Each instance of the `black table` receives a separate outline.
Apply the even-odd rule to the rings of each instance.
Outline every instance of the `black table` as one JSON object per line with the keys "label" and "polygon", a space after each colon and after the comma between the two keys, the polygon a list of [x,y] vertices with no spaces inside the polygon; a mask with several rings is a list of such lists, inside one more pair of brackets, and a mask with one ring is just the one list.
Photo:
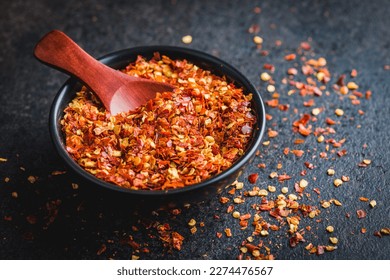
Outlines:
{"label": "black table", "polygon": [[[257,184],[261,189],[273,184],[278,191],[268,195],[275,198],[283,186],[296,195],[294,184],[304,178],[310,182],[300,202],[317,207],[322,213],[312,219],[297,213],[301,218],[299,229],[303,229],[305,241],[292,248],[289,244],[290,235],[287,224],[263,237],[255,235],[253,245],[263,241],[262,253],[266,253],[265,245],[277,259],[390,259],[390,238],[385,235],[377,236],[379,230],[390,226],[389,157],[389,111],[390,19],[390,4],[386,1],[264,1],[181,1],[1,1],[0,38],[1,95],[0,148],[0,258],[5,259],[158,259],[236,259],[240,253],[241,243],[254,232],[250,224],[246,230],[241,230],[237,220],[225,211],[232,202],[220,204],[220,196],[234,197],[225,192],[202,203],[180,208],[180,214],[169,211],[137,211],[122,198],[85,183],[67,168],[52,146],[48,130],[48,117],[51,103],[67,76],[42,65],[33,58],[32,51],[35,44],[45,33],[53,29],[63,30],[91,54],[96,57],[118,50],[135,46],[164,44],[191,47],[217,56],[238,68],[259,88],[265,101],[272,100],[272,94],[266,91],[267,83],[259,79],[265,63],[273,64],[276,72],[272,74],[281,103],[291,105],[287,111],[267,106],[267,112],[274,118],[267,122],[267,128],[280,132],[276,138],[263,137],[266,145],[259,146],[260,153],[239,179],[248,191],[254,186],[247,181],[248,174],[259,173]],[[290,86],[283,84],[287,69],[300,61],[284,61],[284,55],[297,52],[301,42],[309,42],[314,58],[325,57],[332,77],[328,86],[329,96],[303,97],[296,93],[289,95]],[[336,140],[346,139],[341,148],[332,148],[332,143],[325,159],[319,155],[325,151],[325,143],[318,143],[313,134],[306,138],[293,131],[292,122],[316,106],[325,109],[318,116],[318,123],[329,117],[341,123],[334,125]],[[363,96],[368,89],[372,91],[371,99],[359,98],[361,105],[352,105],[348,96],[342,96],[331,87],[343,73],[348,81],[356,81]],[[158,224],[165,223],[185,238],[180,251],[166,247],[159,237]],[[323,254],[309,253],[305,246],[329,245],[330,236],[338,237],[337,249]],[[234,206],[241,213],[255,213],[250,204],[258,203],[260,198],[247,197],[245,203]],[[289,174],[293,178],[282,183],[268,176],[273,171]],[[349,175],[350,181],[337,188],[333,186],[333,179]],[[305,151],[302,157],[282,153],[286,147]],[[334,198],[343,204],[323,208],[321,204]],[[187,223],[192,218],[197,221],[197,232],[192,234]],[[253,39],[256,34],[264,39],[261,49],[257,49]],[[182,37],[189,34],[194,38],[188,46],[182,42]],[[312,98],[316,104],[312,107],[304,107],[303,102]],[[345,111],[341,118],[332,113],[337,107]],[[275,224],[279,224],[264,211],[261,216]],[[364,168],[357,165],[366,158],[372,162]],[[329,177],[325,171],[332,166],[337,173]],[[367,216],[359,219],[356,210],[364,210]],[[332,234],[324,230],[329,224],[336,228]],[[231,228],[233,237],[225,237],[225,228]],[[351,69],[357,69],[357,78],[350,78]],[[256,24],[261,28],[257,33],[250,33]],[[368,205],[371,200],[378,202],[374,209]],[[307,168],[304,162],[311,162],[316,168]],[[295,145],[294,140],[305,139],[303,144]],[[341,157],[336,153],[344,149],[348,152]],[[295,80],[305,80],[300,72]],[[266,168],[257,167],[262,162]],[[369,198],[363,202],[360,197]]]}

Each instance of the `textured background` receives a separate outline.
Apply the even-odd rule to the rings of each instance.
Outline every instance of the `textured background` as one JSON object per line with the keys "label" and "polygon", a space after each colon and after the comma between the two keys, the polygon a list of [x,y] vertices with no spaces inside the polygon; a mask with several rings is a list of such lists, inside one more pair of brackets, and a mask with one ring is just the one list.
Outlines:
{"label": "textured background", "polygon": [[[309,225],[313,228],[305,234],[306,242],[292,249],[288,244],[287,227],[264,238],[256,237],[255,242],[263,240],[277,259],[390,259],[390,240],[388,236],[380,238],[373,235],[375,231],[390,226],[389,191],[389,114],[389,71],[384,70],[384,65],[390,65],[390,6],[388,1],[141,1],[24,1],[1,1],[0,36],[0,157],[8,160],[0,163],[0,259],[128,259],[135,255],[143,259],[236,259],[242,241],[252,233],[252,227],[241,231],[237,222],[226,211],[227,205],[220,204],[217,196],[199,205],[193,205],[176,216],[164,211],[135,211],[125,200],[89,186],[71,173],[57,155],[51,143],[48,131],[48,115],[52,100],[67,76],[42,65],[33,58],[32,51],[35,44],[45,33],[53,29],[63,30],[93,56],[98,57],[110,52],[135,46],[161,44],[182,46],[181,37],[191,33],[194,41],[188,46],[218,56],[241,70],[260,90],[265,100],[271,99],[259,77],[264,63],[273,63],[276,68],[274,77],[283,102],[291,104],[290,111],[267,110],[274,118],[266,125],[279,131],[279,136],[271,140],[271,145],[260,147],[261,154],[239,179],[246,182],[245,189],[251,188],[246,179],[248,174],[256,172],[260,175],[258,184],[261,188],[273,183],[279,188],[286,186],[292,191],[304,167],[303,163],[309,160],[317,167],[306,176],[312,186],[321,189],[320,198],[310,189],[311,198],[307,202],[321,208],[320,221],[303,218],[299,228]],[[293,142],[298,136],[292,132],[291,121],[299,118],[292,110],[309,111],[301,105],[303,99],[297,96],[288,97],[286,89],[280,82],[291,63],[284,62],[283,55],[296,50],[301,42],[310,40],[316,56],[326,57],[333,84],[339,75],[357,69],[359,74],[355,81],[360,85],[362,92],[369,89],[373,92],[372,100],[363,100],[358,108],[336,94],[319,99],[317,106],[322,106],[329,112],[340,106],[346,113],[337,127],[337,139],[347,138],[343,147],[349,151],[342,159],[331,153],[328,160],[317,157],[324,146],[317,144],[313,136],[298,148],[306,151],[302,158],[282,155],[283,147],[294,148]],[[186,237],[181,251],[170,251],[162,245],[155,228],[156,223],[169,223],[171,228]],[[324,230],[329,223],[335,227],[334,235],[339,239],[338,249],[319,256],[307,252],[304,247],[310,242],[316,245],[327,245],[330,234]],[[259,34],[264,40],[263,48],[271,53],[267,56],[260,56],[247,29],[254,23],[261,27]],[[275,171],[278,161],[283,164],[282,171],[293,176],[293,180],[280,184],[268,178],[268,173]],[[326,172],[329,166],[334,167],[338,176],[348,175],[352,180],[336,190]],[[320,200],[331,198],[341,200],[344,206],[325,209],[320,207]],[[194,235],[190,233],[187,223],[192,218],[204,224]],[[136,252],[128,243],[130,236],[143,247],[147,247],[150,253]],[[250,205],[257,200],[249,198],[246,203],[235,207],[242,213],[251,212]],[[216,238],[216,232],[223,232],[226,227],[232,228],[233,237]],[[378,206],[371,210],[367,202],[358,201],[361,196],[377,200]],[[357,164],[364,158],[372,159],[372,164],[366,168],[358,168]],[[367,213],[366,219],[358,219],[355,212],[363,208]],[[32,184],[26,179],[31,175],[38,177]],[[52,175],[53,171],[68,171],[62,175]],[[256,167],[261,162],[267,166],[264,170]],[[253,13],[256,6],[261,8],[261,14]],[[364,110],[365,116],[359,116],[356,109]],[[368,228],[366,235],[359,232],[362,227]],[[104,244],[107,248],[102,254],[97,254]],[[275,40],[282,40],[282,46],[275,46]],[[79,184],[79,189],[72,189],[72,183]]]}

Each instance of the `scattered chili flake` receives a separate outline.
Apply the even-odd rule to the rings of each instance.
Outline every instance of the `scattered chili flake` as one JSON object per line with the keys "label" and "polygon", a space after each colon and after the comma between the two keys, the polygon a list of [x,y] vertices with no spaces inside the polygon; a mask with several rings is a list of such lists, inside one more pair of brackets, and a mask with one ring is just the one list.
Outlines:
{"label": "scattered chili flake", "polygon": [[102,244],[100,248],[98,250],[96,254],[99,256],[105,252],[107,248],[105,244]]}
{"label": "scattered chili flake", "polygon": [[66,171],[60,171],[56,170],[58,171],[54,171],[50,174],[54,176],[66,174]]}
{"label": "scattered chili flake", "polygon": [[270,71],[272,74],[275,70],[275,66],[272,64],[267,63],[263,65],[263,68]]}
{"label": "scattered chili flake", "polygon": [[366,212],[364,210],[360,209],[356,211],[358,218],[361,219],[366,217]]}
{"label": "scattered chili flake", "polygon": [[295,60],[296,56],[296,54],[292,53],[287,55],[283,58],[288,61]]}
{"label": "scattered chili flake", "polygon": [[32,184],[36,182],[38,178],[39,177],[31,175],[29,176],[28,176],[27,180]]}
{"label": "scattered chili flake", "polygon": [[33,224],[32,225],[37,223],[37,217],[34,215],[29,215],[25,217],[27,218],[26,219],[29,224]]}
{"label": "scattered chili flake", "polygon": [[175,249],[180,251],[181,249],[182,244],[184,239],[184,237],[177,232],[175,231],[173,231],[171,235],[172,241],[172,247]]}
{"label": "scattered chili flake", "polygon": [[254,174],[250,174],[248,177],[248,181],[252,184],[255,184],[259,176],[257,173],[252,173]]}
{"label": "scattered chili flake", "polygon": [[252,34],[256,34],[256,33],[260,32],[260,26],[257,24],[253,24],[248,28],[248,32]]}
{"label": "scattered chili flake", "polygon": [[273,108],[278,107],[279,103],[279,100],[277,99],[273,99],[269,100],[265,101],[265,102],[268,106],[273,107]]}
{"label": "scattered chili flake", "polygon": [[345,149],[338,151],[337,154],[339,157],[342,157],[346,155],[347,154],[347,150]]}
{"label": "scattered chili flake", "polygon": [[225,233],[227,237],[231,237],[232,235],[231,229],[230,228],[226,228],[225,231]]}
{"label": "scattered chili flake", "polygon": [[269,138],[273,138],[277,136],[278,134],[278,132],[274,130],[271,130],[271,128],[268,132],[268,136]]}
{"label": "scattered chili flake", "polygon": [[281,182],[288,180],[290,180],[292,177],[286,174],[284,174],[276,176],[278,177],[278,181]]}
{"label": "scattered chili flake", "polygon": [[291,154],[292,152],[295,156],[300,157],[304,154],[304,151],[302,150],[291,150]]}
{"label": "scattered chili flake", "polygon": [[302,49],[307,51],[311,49],[311,47],[310,43],[306,42],[301,42],[300,46]]}

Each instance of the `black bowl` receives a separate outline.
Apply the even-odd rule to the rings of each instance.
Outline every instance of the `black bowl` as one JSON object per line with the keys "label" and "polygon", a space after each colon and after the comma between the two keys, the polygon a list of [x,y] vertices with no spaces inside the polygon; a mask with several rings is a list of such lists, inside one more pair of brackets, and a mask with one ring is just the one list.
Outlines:
{"label": "black bowl", "polygon": [[173,59],[186,59],[191,62],[204,69],[209,70],[214,74],[225,77],[236,85],[243,88],[245,93],[253,93],[252,108],[257,119],[251,140],[247,147],[245,154],[238,159],[230,168],[211,178],[200,183],[177,189],[151,191],[145,190],[130,190],[101,180],[87,172],[74,161],[65,149],[65,138],[61,128],[60,120],[63,116],[64,109],[75,96],[76,92],[81,88],[80,82],[74,78],[70,78],[61,88],[57,94],[52,104],[49,120],[50,133],[54,144],[59,154],[71,168],[74,171],[93,185],[122,193],[138,201],[150,202],[155,204],[157,200],[164,204],[173,203],[183,203],[203,200],[214,195],[225,187],[233,182],[241,173],[243,169],[254,157],[264,132],[265,128],[265,111],[263,102],[259,93],[251,82],[246,77],[233,67],[221,60],[213,56],[196,50],[185,48],[169,46],[143,46],[119,51],[106,55],[99,59],[103,63],[115,69],[121,69],[126,67],[130,63],[136,60],[137,56],[141,55],[147,58],[151,58],[156,51]]}

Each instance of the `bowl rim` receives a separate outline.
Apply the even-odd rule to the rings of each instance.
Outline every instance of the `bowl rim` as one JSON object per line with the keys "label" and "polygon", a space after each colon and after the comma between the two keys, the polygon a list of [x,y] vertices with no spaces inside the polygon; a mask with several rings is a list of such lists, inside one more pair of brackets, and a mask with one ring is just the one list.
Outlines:
{"label": "bowl rim", "polygon": [[[162,195],[172,195],[203,188],[214,184],[225,177],[240,170],[255,154],[259,146],[264,133],[266,124],[264,103],[259,92],[250,80],[238,70],[234,67],[221,59],[209,54],[195,49],[182,47],[162,45],[155,45],[151,46],[139,46],[111,52],[97,59],[103,63],[109,65],[111,61],[121,57],[142,55],[143,53],[160,52],[161,54],[173,52],[178,54],[177,57],[172,57],[173,60],[180,56],[183,59],[188,57],[188,60],[196,65],[197,63],[191,61],[190,57],[195,57],[200,60],[212,65],[218,65],[230,80],[241,83],[247,93],[252,93],[253,98],[257,99],[252,103],[252,107],[256,112],[257,121],[255,131],[253,132],[252,139],[246,148],[245,153],[234,162],[230,167],[218,174],[198,183],[175,189],[159,190],[135,190],[122,187],[102,180],[87,172],[69,155],[61,141],[63,138],[58,128],[60,125],[60,119],[63,114],[63,109],[60,105],[62,100],[67,96],[68,92],[74,91],[76,85],[80,83],[77,78],[71,77],[61,86],[52,103],[49,115],[49,132],[53,143],[60,156],[72,170],[85,179],[90,182],[109,189],[129,194],[139,195],[147,197],[151,196],[154,197]],[[256,104],[255,109],[253,104]],[[131,59],[127,64],[131,62]]]}

